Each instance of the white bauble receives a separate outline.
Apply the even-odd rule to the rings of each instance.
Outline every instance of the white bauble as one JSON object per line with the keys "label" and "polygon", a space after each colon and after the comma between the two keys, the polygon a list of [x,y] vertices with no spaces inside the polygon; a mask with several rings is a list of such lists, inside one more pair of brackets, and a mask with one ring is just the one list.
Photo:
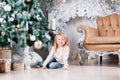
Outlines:
{"label": "white bauble", "polygon": [[10,21],[14,21],[14,18],[12,17],[8,20]]}
{"label": "white bauble", "polygon": [[3,32],[2,30],[1,35],[4,36],[5,34],[4,30]]}
{"label": "white bauble", "polygon": [[33,35],[30,35],[30,39],[31,41],[35,41],[36,39],[37,38]]}
{"label": "white bauble", "polygon": [[6,20],[4,20],[3,23],[6,23]]}
{"label": "white bauble", "polygon": [[2,23],[4,19],[2,18],[0,18],[0,23]]}
{"label": "white bauble", "polygon": [[4,11],[11,11],[11,6],[9,5],[5,5],[4,7],[3,5]]}
{"label": "white bauble", "polygon": [[42,42],[39,40],[38,40],[34,42],[34,48],[37,49],[41,49],[42,47]]}

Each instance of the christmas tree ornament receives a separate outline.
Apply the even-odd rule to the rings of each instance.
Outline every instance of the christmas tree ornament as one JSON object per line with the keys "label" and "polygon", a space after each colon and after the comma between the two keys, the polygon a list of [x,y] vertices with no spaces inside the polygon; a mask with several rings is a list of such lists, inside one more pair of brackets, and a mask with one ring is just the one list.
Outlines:
{"label": "christmas tree ornament", "polygon": [[3,20],[4,25],[6,22],[6,20]]}
{"label": "christmas tree ornament", "polygon": [[17,23],[16,28],[18,28],[19,30],[20,27],[19,23],[18,25]]}
{"label": "christmas tree ornament", "polygon": [[31,0],[26,0],[27,2],[31,2]]}
{"label": "christmas tree ornament", "polygon": [[2,23],[4,19],[2,18],[0,18],[0,23]]}
{"label": "christmas tree ornament", "polygon": [[31,41],[35,41],[36,39],[37,38],[33,35],[30,35],[30,39]]}
{"label": "christmas tree ornament", "polygon": [[38,40],[34,42],[34,48],[37,49],[41,49],[42,47],[42,42],[39,40]]}
{"label": "christmas tree ornament", "polygon": [[3,32],[2,30],[1,35],[4,36],[5,34],[4,30]]}
{"label": "christmas tree ornament", "polygon": [[36,29],[37,32],[40,32],[40,29]]}
{"label": "christmas tree ornament", "polygon": [[5,5],[4,7],[3,5],[4,11],[11,11],[11,6],[9,5]]}

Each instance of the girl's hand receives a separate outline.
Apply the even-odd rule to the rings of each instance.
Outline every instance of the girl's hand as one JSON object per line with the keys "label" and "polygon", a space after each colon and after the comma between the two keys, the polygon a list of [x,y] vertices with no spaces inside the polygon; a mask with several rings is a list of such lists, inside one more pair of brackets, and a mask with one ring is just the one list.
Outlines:
{"label": "girl's hand", "polygon": [[44,70],[48,68],[45,66],[43,66],[39,69]]}
{"label": "girl's hand", "polygon": [[66,68],[63,69],[65,70],[70,70],[71,68],[70,67],[66,67]]}

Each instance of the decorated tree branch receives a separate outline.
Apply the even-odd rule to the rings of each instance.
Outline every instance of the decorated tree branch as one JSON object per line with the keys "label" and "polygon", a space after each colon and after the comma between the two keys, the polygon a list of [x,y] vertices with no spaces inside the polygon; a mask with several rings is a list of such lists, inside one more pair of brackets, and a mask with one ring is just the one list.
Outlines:
{"label": "decorated tree branch", "polygon": [[34,44],[38,46],[38,45],[40,46],[36,48],[44,47],[48,47],[48,45],[51,41],[51,37],[49,33],[50,31],[50,29],[48,27],[48,22],[41,9],[41,7],[40,3],[36,0],[0,0],[0,46],[3,47],[10,45],[8,44],[12,45],[12,41],[14,41],[19,47],[23,47],[27,45],[32,46]]}

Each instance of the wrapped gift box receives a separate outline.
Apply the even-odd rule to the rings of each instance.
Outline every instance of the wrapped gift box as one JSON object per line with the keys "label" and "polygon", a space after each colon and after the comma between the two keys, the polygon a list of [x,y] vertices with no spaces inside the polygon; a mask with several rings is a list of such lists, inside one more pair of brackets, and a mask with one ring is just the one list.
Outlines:
{"label": "wrapped gift box", "polygon": [[0,49],[0,59],[11,59],[11,50],[7,49]]}
{"label": "wrapped gift box", "polygon": [[0,59],[0,73],[10,72],[11,70],[11,61],[8,59]]}
{"label": "wrapped gift box", "polygon": [[0,48],[0,72],[2,73],[6,72],[10,72],[11,70],[11,50],[7,49]]}
{"label": "wrapped gift box", "polygon": [[13,66],[13,70],[16,71],[20,71],[24,70],[24,63],[22,62],[14,62],[12,66]]}

